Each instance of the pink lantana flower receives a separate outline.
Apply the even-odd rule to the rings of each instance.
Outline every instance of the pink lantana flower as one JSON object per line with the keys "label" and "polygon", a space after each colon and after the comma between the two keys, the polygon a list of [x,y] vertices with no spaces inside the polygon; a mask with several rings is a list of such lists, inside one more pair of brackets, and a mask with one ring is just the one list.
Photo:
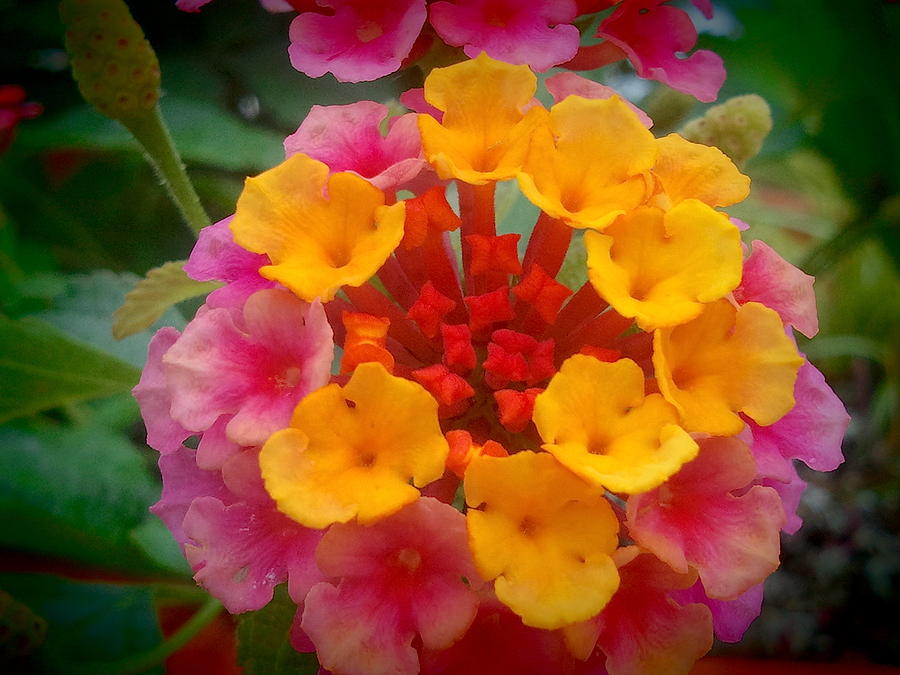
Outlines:
{"label": "pink lantana flower", "polygon": [[192,432],[174,420],[171,415],[172,397],[166,379],[162,361],[164,355],[175,343],[181,335],[179,331],[173,327],[166,326],[160,329],[152,338],[148,346],[148,356],[138,384],[132,392],[139,405],[147,433],[146,440],[148,445],[164,455],[177,451]]}
{"label": "pink lantana flower", "polygon": [[184,268],[185,273],[191,278],[198,281],[223,281],[226,285],[208,294],[205,304],[209,307],[235,307],[243,304],[249,296],[258,290],[277,287],[276,283],[262,277],[259,273],[259,268],[270,263],[268,256],[250,252],[234,243],[229,224],[234,216],[230,216],[201,230],[198,239]]}
{"label": "pink lantana flower", "polygon": [[[702,102],[714,102],[725,79],[725,70],[721,57],[708,50],[699,50],[682,59],[677,54],[693,50],[697,40],[697,32],[689,15],[680,9],[664,4],[664,0],[623,0],[614,12],[600,24],[597,35],[609,41],[624,51],[639,76],[657,80],[675,89],[692,95]],[[707,3],[700,3],[701,9],[707,9]]]}
{"label": "pink lantana flower", "polygon": [[783,482],[791,482],[791,460],[798,459],[816,471],[833,471],[845,460],[841,450],[841,442],[851,419],[840,400],[829,386],[820,372],[807,361],[799,370],[794,390],[795,406],[780,420],[769,426],[761,426],[748,419],[748,423],[752,436],[752,448],[761,475]]}
{"label": "pink lantana flower", "polygon": [[381,125],[390,113],[386,105],[370,101],[361,101],[349,105],[331,106],[314,106],[296,132],[286,138],[284,144],[286,156],[302,153],[326,164],[332,172],[351,171],[361,176],[383,191],[390,192],[405,188],[428,165],[422,156],[421,141],[415,114],[409,113],[390,120],[390,127],[386,135],[381,134]]}
{"label": "pink lantana flower", "polygon": [[691,574],[678,574],[651,554],[642,553],[620,568],[621,585],[611,601],[595,621],[599,632],[597,645],[605,656],[606,671],[619,675],[640,675],[644,673],[686,673],[712,646],[712,622],[709,609],[698,602],[675,600],[674,593],[691,583]]}
{"label": "pink lantana flower", "polygon": [[635,542],[665,562],[676,572],[685,573],[691,568],[697,569],[709,597],[728,600],[735,598],[763,580],[777,568],[780,549],[779,532],[785,520],[781,499],[773,489],[757,485],[750,487],[756,473],[756,466],[748,447],[736,437],[703,439],[697,457],[663,485],[649,492],[631,496],[628,501],[628,527]]}
{"label": "pink lantana flower", "polygon": [[396,71],[409,53],[426,20],[426,0],[399,0],[395,2],[372,2],[368,0],[318,0],[321,7],[333,9],[333,15],[305,12],[294,19],[290,28],[291,44],[288,51],[293,67],[311,77],[319,77],[330,71],[341,82],[356,82],[373,80]]}
{"label": "pink lantana flower", "polygon": [[818,322],[815,294],[813,288],[814,278],[785,260],[775,251],[762,241],[753,240],[751,253],[744,263],[741,283],[734,292],[735,299],[741,304],[752,301],[762,303],[777,312],[786,325],[791,325],[807,337],[811,338],[818,333]]}
{"label": "pink lantana flower", "polygon": [[198,314],[163,357],[166,378],[172,398],[171,416],[184,427],[194,431],[206,430],[222,415],[233,415],[226,427],[227,438],[243,446],[260,445],[275,431],[287,425],[294,407],[304,395],[326,383],[329,376],[333,352],[332,332],[320,303],[306,304],[284,289],[270,289],[257,292],[248,299],[242,310],[215,308]]}
{"label": "pink lantana flower", "polygon": [[447,44],[462,47],[466,55],[473,58],[483,51],[493,58],[513,64],[527,64],[537,71],[544,71],[575,56],[580,38],[578,29],[570,23],[577,17],[578,8],[574,0],[453,0],[433,3],[429,8],[429,18],[434,29]]}
{"label": "pink lantana flower", "polygon": [[759,616],[763,599],[763,584],[755,585],[734,599],[730,600],[718,600],[709,598],[706,594],[702,582],[698,580],[693,586],[687,589],[674,591],[670,594],[677,602],[683,605],[690,603],[701,603],[707,606],[712,614],[714,632],[716,637],[723,642],[738,643],[752,622]]}
{"label": "pink lantana flower", "polygon": [[334,525],[324,536],[317,551],[318,565],[323,574],[338,581],[315,584],[306,598],[301,627],[315,645],[320,663],[329,670],[347,675],[414,674],[419,672],[418,654],[411,643],[417,634],[426,649],[447,649],[464,634],[474,619],[480,602],[474,589],[481,584],[468,550],[465,517],[451,506],[423,496],[392,516],[368,527],[355,524]]}
{"label": "pink lantana flower", "polygon": [[38,103],[26,102],[26,95],[24,89],[17,85],[0,85],[0,155],[4,152],[12,142],[15,134],[16,127],[21,120],[34,118],[42,113],[43,107]]}
{"label": "pink lantana flower", "polygon": [[183,519],[184,545],[185,555],[195,573],[195,580],[221,601],[231,613],[238,613],[262,608],[272,599],[275,586],[284,582],[307,587],[323,579],[315,563],[315,550],[322,536],[322,531],[305,528],[279,512],[263,487],[258,462],[258,448],[250,448],[232,456],[223,467],[221,474],[232,499],[224,500],[212,495],[199,497],[193,500]]}

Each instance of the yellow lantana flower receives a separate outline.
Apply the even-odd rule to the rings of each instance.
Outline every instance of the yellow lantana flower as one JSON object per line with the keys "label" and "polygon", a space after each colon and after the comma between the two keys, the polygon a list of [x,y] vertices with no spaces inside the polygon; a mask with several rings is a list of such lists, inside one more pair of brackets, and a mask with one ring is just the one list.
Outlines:
{"label": "yellow lantana flower", "polygon": [[705,306],[704,310],[696,319],[681,325],[655,331],[652,358],[660,391],[681,413],[683,426],[689,431],[725,436],[738,434],[745,424],[737,413],[743,412],[762,426],[773,424],[789,411],[795,404],[793,392],[797,373],[803,361],[777,313],[761,304],[752,302],[736,307],[725,299]]}
{"label": "yellow lantana flower", "polygon": [[686,199],[697,199],[712,207],[724,207],[740,202],[748,196],[750,188],[750,178],[740,172],[730,159],[717,148],[691,142],[675,133],[655,140],[659,153],[653,172],[658,184],[658,194],[655,200],[661,208],[668,208]]}
{"label": "yellow lantana flower", "polygon": [[585,237],[589,278],[597,292],[623,316],[636,318],[638,325],[644,330],[683,323],[697,316],[706,303],[722,298],[741,282],[742,256],[739,231],[726,216],[695,199],[686,199],[666,212],[653,207],[643,207],[621,217],[602,233],[588,232]]}
{"label": "yellow lantana flower", "polygon": [[606,363],[586,355],[575,355],[565,361],[544,392],[536,397],[533,418],[547,450],[567,468],[598,487],[604,487],[615,492],[640,493],[658,486],[696,456],[698,449],[696,442],[678,425],[678,411],[658,394],[645,395],[644,374],[634,362],[627,359]]}
{"label": "yellow lantana flower", "polygon": [[526,65],[516,66],[494,60],[483,53],[475,59],[445,68],[434,69],[425,80],[425,98],[430,104],[444,112],[441,123],[430,115],[422,114],[418,118],[424,154],[442,179],[454,178],[475,185],[512,178],[520,168],[532,133],[546,118],[546,111],[538,104],[525,111],[532,102],[537,83],[536,77]]}
{"label": "yellow lantana flower", "polygon": [[248,250],[268,255],[272,264],[260,268],[260,275],[285,285],[306,302],[318,298],[329,302],[342,285],[360,286],[373,276],[398,245],[403,235],[405,206],[402,202],[386,207],[384,193],[356,174],[343,172],[330,175],[327,165],[298,153],[276,167],[246,181],[245,187],[238,201],[231,228],[236,243]]}
{"label": "yellow lantana flower", "polygon": [[260,466],[266,489],[275,501],[279,510],[307,527],[324,528],[331,524],[355,519],[362,524],[374,522],[395,512],[420,496],[418,489],[442,476],[449,448],[438,423],[436,401],[420,384],[389,374],[380,363],[362,363],[345,386],[331,384],[306,396],[295,409],[290,427],[275,433],[263,446],[260,456]]}
{"label": "yellow lantana flower", "polygon": [[536,130],[524,166],[518,176],[519,185],[526,197],[550,216],[563,220],[572,227],[602,230],[620,214],[639,206],[649,195],[653,186],[649,172],[657,157],[657,149],[654,138],[630,108],[618,97],[607,99],[587,99],[571,95],[550,109],[550,126]]}
{"label": "yellow lantana flower", "polygon": [[465,478],[469,542],[479,573],[487,580],[494,579],[497,598],[520,616],[526,625],[546,629],[554,629],[593,617],[603,609],[619,586],[619,575],[611,556],[617,547],[619,523],[602,493],[565,469],[549,454],[524,451],[502,458],[482,456],[469,465]]}

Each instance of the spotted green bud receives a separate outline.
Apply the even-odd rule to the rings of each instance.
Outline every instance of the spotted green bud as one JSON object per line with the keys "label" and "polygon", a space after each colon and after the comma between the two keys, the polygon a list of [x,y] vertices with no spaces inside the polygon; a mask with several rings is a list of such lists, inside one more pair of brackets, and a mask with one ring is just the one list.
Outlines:
{"label": "spotted green bud", "polygon": [[711,107],[703,117],[691,121],[686,124],[681,133],[688,140],[717,147],[729,157],[735,164],[740,165],[759,153],[763,142],[772,128],[772,120],[769,106],[763,98],[755,94],[751,94],[732,98],[721,104]]}
{"label": "spotted green bud", "polygon": [[160,95],[160,69],[155,53],[123,0],[61,0],[60,13],[66,28],[65,37],[73,73],[83,97],[105,115],[116,120],[127,120],[154,110]]}

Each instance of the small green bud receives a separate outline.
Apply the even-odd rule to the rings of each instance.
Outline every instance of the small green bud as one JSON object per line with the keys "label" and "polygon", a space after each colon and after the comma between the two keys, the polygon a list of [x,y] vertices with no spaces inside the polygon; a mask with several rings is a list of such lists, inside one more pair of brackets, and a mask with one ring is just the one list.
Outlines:
{"label": "small green bud", "polygon": [[66,28],[65,38],[73,73],[83,97],[105,115],[113,119],[122,120],[145,114],[155,108],[160,96],[160,70],[156,55],[125,3],[121,0],[61,0],[59,13]]}
{"label": "small green bud", "polygon": [[763,98],[755,94],[731,98],[722,104],[711,107],[703,117],[692,120],[685,125],[681,133],[687,139],[691,141],[717,147],[729,157],[735,164],[740,165],[759,153],[763,142],[772,128],[772,120],[769,106]]}

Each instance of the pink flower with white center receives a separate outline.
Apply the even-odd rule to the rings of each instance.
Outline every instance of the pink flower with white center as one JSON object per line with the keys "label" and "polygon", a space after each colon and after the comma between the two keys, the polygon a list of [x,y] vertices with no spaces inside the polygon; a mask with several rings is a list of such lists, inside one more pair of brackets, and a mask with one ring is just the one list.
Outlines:
{"label": "pink flower with white center", "polygon": [[[665,0],[623,0],[612,14],[600,24],[597,35],[609,41],[624,51],[639,76],[657,80],[675,89],[692,95],[702,102],[714,102],[725,79],[725,71],[721,57],[708,50],[699,50],[685,58],[679,58],[678,53],[691,51],[697,40],[697,31],[688,14],[678,8],[663,4]],[[701,9],[706,8],[706,3],[701,3]]]}
{"label": "pink flower with white center", "polygon": [[216,308],[198,314],[163,357],[166,378],[172,399],[171,416],[187,429],[199,431],[207,429],[222,415],[234,415],[225,428],[228,439],[243,446],[260,445],[275,431],[287,425],[294,407],[303,396],[325,384],[329,376],[333,352],[332,331],[320,303],[306,304],[284,289],[268,289],[256,293],[247,300],[242,312],[234,309]]}
{"label": "pink flower with white center", "polygon": [[329,106],[314,106],[296,132],[286,138],[284,144],[286,156],[303,153],[326,164],[332,172],[351,171],[365,178],[381,190],[392,192],[407,186],[428,165],[422,156],[421,141],[415,114],[411,113],[392,119],[387,134],[383,136],[380,127],[389,114],[388,106],[370,101],[361,101],[349,105]]}
{"label": "pink flower with white center", "polygon": [[319,77],[330,71],[341,82],[356,82],[373,80],[396,71],[409,53],[421,30],[426,18],[425,0],[402,0],[395,2],[373,2],[369,0],[319,0],[320,6],[333,9],[333,15],[304,12],[294,19],[290,28],[291,45],[288,50],[292,66],[311,77]]}
{"label": "pink flower with white center", "polygon": [[268,256],[253,253],[235,245],[229,225],[234,216],[230,216],[201,230],[198,239],[184,268],[185,273],[191,278],[198,281],[222,281],[227,285],[213,291],[207,296],[206,303],[208,307],[232,307],[241,305],[251,295],[258,290],[277,287],[276,283],[262,277],[259,273],[259,268],[270,263]]}
{"label": "pink flower with white center", "polygon": [[791,325],[807,337],[812,338],[818,331],[818,322],[815,294],[813,288],[814,278],[783,259],[779,254],[762,241],[753,240],[751,254],[744,262],[741,284],[734,290],[734,297],[741,304],[753,301],[766,305],[777,312],[786,325]]}
{"label": "pink flower with white center", "polygon": [[411,641],[418,635],[425,649],[446,649],[464,634],[474,619],[480,601],[474,589],[481,583],[469,553],[465,517],[453,507],[431,498],[422,497],[395,514],[370,526],[339,524],[327,531],[317,550],[318,565],[324,576],[338,580],[336,584],[325,582],[315,585],[306,596],[301,627],[315,645],[320,663],[325,668],[343,675],[416,674],[419,670],[419,659]]}
{"label": "pink flower with white center", "polygon": [[779,533],[785,519],[781,498],[773,489],[757,485],[748,488],[756,474],[756,466],[750,451],[742,441],[733,437],[701,440],[698,457],[682,467],[681,471],[661,486],[649,492],[633,495],[628,499],[627,522],[632,537],[637,544],[654,554],[677,572],[685,573],[696,568],[710,598],[728,600],[735,598],[763,580],[777,568],[780,549]]}
{"label": "pink flower with white center", "polygon": [[430,22],[440,37],[448,44],[462,47],[466,55],[473,58],[483,51],[493,58],[514,64],[527,64],[537,71],[543,71],[573,58],[578,48],[580,36],[577,28],[571,25],[579,12],[575,0],[453,0],[433,3],[429,8]]}

